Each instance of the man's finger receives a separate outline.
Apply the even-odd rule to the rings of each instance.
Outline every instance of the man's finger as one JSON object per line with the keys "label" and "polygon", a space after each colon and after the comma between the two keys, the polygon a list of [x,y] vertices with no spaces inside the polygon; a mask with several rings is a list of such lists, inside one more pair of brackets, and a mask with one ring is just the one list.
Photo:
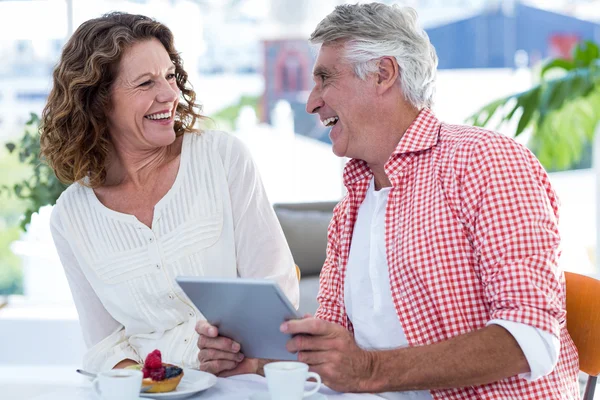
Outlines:
{"label": "man's finger", "polygon": [[198,334],[210,337],[217,337],[218,335],[218,330],[217,328],[206,321],[202,320],[203,321],[198,321],[198,322],[195,329]]}
{"label": "man's finger", "polygon": [[232,340],[228,338],[220,336],[215,338],[208,337],[201,334],[198,339],[198,348],[202,350],[205,349],[215,349],[224,351],[232,353],[236,353],[240,351],[240,345]]}
{"label": "man's finger", "polygon": [[295,336],[286,343],[286,348],[289,352],[294,353],[300,351],[322,351],[331,349],[331,341],[322,336],[302,335],[303,334]]}
{"label": "man's finger", "polygon": [[246,362],[240,363],[234,369],[222,371],[218,376],[221,377],[227,377],[244,374],[256,374],[256,363],[251,362],[252,360],[248,360],[250,362]]}
{"label": "man's finger", "polygon": [[281,332],[291,334],[300,334],[323,335],[330,333],[332,324],[322,320],[314,318],[307,318],[305,319],[291,320],[283,323],[280,328]]}
{"label": "man's finger", "polygon": [[319,366],[326,363],[328,358],[328,355],[326,351],[303,351],[298,353],[298,361],[305,363],[312,367]]}
{"label": "man's finger", "polygon": [[202,371],[208,372],[217,375],[222,372],[227,370],[231,370],[235,368],[238,364],[237,362],[226,360],[215,360],[202,363],[201,361],[199,369]]}
{"label": "man's finger", "polygon": [[198,358],[200,362],[206,362],[214,360],[228,360],[233,361],[240,362],[244,359],[244,355],[241,353],[234,353],[213,349],[203,349],[198,353]]}

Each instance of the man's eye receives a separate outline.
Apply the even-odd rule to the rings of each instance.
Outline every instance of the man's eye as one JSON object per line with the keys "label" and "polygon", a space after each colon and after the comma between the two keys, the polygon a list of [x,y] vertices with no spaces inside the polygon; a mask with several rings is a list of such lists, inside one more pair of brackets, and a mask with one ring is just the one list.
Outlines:
{"label": "man's eye", "polygon": [[325,74],[323,74],[319,76],[320,80],[323,85],[329,80],[330,76]]}

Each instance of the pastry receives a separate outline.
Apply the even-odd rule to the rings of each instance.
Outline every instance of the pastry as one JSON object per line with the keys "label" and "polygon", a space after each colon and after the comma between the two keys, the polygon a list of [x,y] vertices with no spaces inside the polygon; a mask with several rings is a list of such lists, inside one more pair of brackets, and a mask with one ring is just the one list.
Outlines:
{"label": "pastry", "polygon": [[160,350],[154,350],[147,356],[143,366],[137,365],[126,367],[133,369],[140,369],[143,373],[142,387],[152,386],[153,387],[144,393],[161,393],[174,391],[184,375],[182,368],[179,367],[172,364],[164,363],[163,364]]}

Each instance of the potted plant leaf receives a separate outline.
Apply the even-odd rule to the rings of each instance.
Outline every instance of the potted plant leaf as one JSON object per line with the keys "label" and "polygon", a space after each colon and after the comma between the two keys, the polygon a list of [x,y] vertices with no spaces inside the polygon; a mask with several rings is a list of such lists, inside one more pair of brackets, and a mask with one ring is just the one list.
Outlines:
{"label": "potted plant leaf", "polygon": [[30,223],[32,215],[42,207],[48,205],[54,205],[59,196],[68,186],[59,181],[52,170],[40,157],[40,149],[39,134],[40,118],[35,114],[31,112],[30,119],[26,122],[23,136],[16,142],[10,142],[5,145],[10,153],[17,153],[20,162],[30,166],[32,171],[31,175],[21,181],[16,183],[10,187],[4,186],[0,189],[0,194],[4,195],[11,194],[26,202],[26,209],[23,217],[20,223],[21,229],[26,230],[26,226]]}
{"label": "potted plant leaf", "polygon": [[571,168],[581,161],[583,155],[591,158],[591,146],[600,118],[600,51],[598,45],[590,41],[584,41],[575,47],[571,58],[555,58],[546,63],[541,69],[539,75],[540,83],[528,90],[502,98],[487,104],[468,119],[469,123],[478,126],[487,126],[497,123],[496,128],[501,124],[512,121],[517,123],[515,136],[521,135],[527,128],[531,128],[531,137],[529,146],[547,170],[561,170]]}

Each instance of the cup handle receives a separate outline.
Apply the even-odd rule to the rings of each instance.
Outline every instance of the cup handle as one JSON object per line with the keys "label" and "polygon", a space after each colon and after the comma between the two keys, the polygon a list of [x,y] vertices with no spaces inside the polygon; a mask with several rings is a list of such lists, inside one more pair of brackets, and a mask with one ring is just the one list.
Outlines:
{"label": "cup handle", "polygon": [[318,374],[313,372],[309,372],[307,378],[307,379],[312,378],[316,379],[316,385],[313,389],[304,392],[303,397],[307,397],[316,393],[320,389],[321,385],[321,378]]}
{"label": "cup handle", "polygon": [[99,399],[103,398],[102,397],[102,393],[99,387],[99,379],[95,379],[92,384],[92,387],[94,392],[96,396],[95,397]]}

